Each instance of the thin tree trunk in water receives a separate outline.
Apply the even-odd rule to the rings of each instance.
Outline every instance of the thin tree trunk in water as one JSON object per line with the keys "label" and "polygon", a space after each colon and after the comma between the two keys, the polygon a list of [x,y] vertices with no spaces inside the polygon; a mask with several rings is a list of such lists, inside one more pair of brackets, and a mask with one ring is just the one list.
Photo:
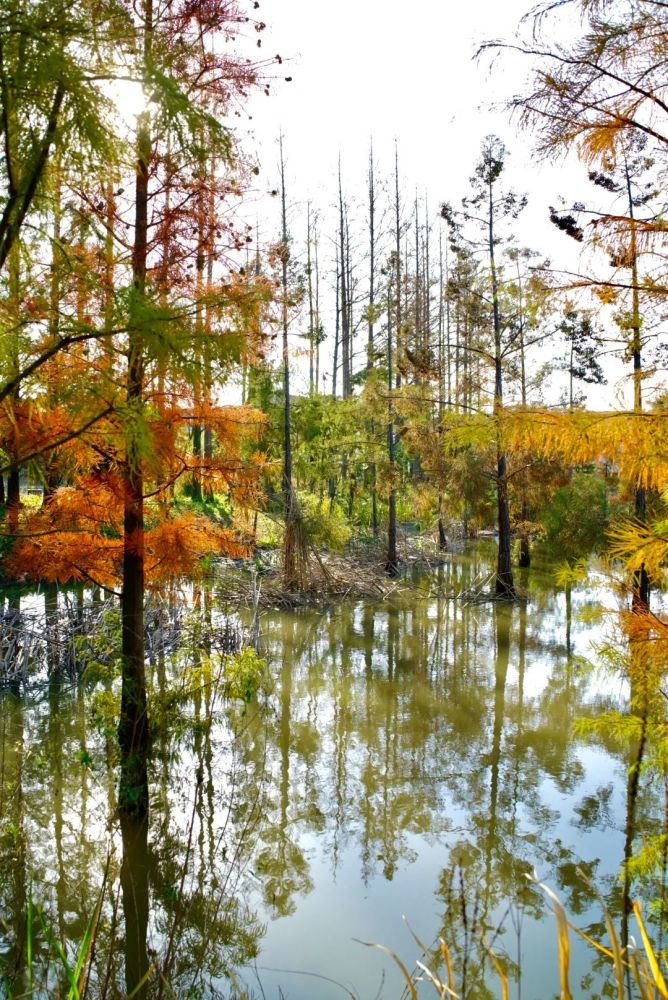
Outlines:
{"label": "thin tree trunk in water", "polygon": [[352,264],[350,250],[350,235],[348,215],[346,206],[346,278],[348,314],[347,329],[348,327],[348,383],[349,387],[348,396],[352,395],[353,367],[353,345],[354,333],[353,310],[354,303],[353,298],[353,283]]}
{"label": "thin tree trunk in water", "polygon": [[[626,164],[626,179],[630,219],[632,220],[631,233],[632,283],[632,339],[634,398],[634,413],[642,412],[642,376],[640,303],[639,299],[637,246],[630,175]],[[632,607],[635,612],[649,611],[650,587],[649,575],[643,563],[633,576],[633,586]],[[639,485],[635,491],[635,515],[637,520],[644,524],[646,520],[646,492],[644,487]]]}
{"label": "thin tree trunk in water", "polygon": [[[61,243],[62,195],[62,182],[60,164],[60,157],[56,157],[52,173],[52,184],[53,188],[52,201],[53,222],[49,288],[49,335],[51,340],[55,342],[59,336],[60,324],[60,306],[62,294],[61,279],[63,261]],[[59,484],[57,468],[57,452],[46,455],[43,468],[43,505],[49,505]],[[50,405],[55,406],[56,400],[53,393],[47,389]],[[107,310],[106,301],[107,291],[105,287],[105,317]],[[105,329],[109,329],[112,324],[107,324],[105,319]],[[107,350],[107,340],[105,339],[105,350]]]}
{"label": "thin tree trunk in water", "polygon": [[498,557],[495,590],[497,595],[511,599],[515,598],[515,593],[511,562],[511,534],[509,510],[507,491],[507,465],[505,453],[497,449],[497,481],[498,503]]}
{"label": "thin tree trunk in water", "polygon": [[[148,814],[147,756],[149,743],[144,646],[144,512],[142,460],[137,448],[136,437],[130,428],[125,464],[123,557],[121,609],[122,631],[122,679],[121,706],[118,733],[121,756],[121,777],[119,793],[119,807],[121,811],[140,817]],[[138,300],[145,294],[148,241],[148,185],[151,142],[148,116],[144,113],[138,124],[137,157],[135,191],[135,220],[132,264],[134,293]],[[130,419],[140,420],[144,401],[144,367],[142,335],[130,318],[129,331],[127,388],[126,395]],[[150,63],[153,20],[152,0],[145,0],[144,65]]]}
{"label": "thin tree trunk in water", "polygon": [[369,300],[368,323],[367,356],[367,370],[371,371],[374,366],[374,330],[375,318],[374,314],[375,304],[375,210],[376,206],[373,149],[371,144],[369,155],[368,189],[369,205]]}
{"label": "thin tree trunk in water", "polygon": [[[531,563],[530,546],[527,524],[529,516],[528,493],[525,479],[523,476],[522,491],[522,502],[521,511],[522,527],[520,543],[519,567],[524,568],[529,568]],[[520,349],[521,373],[521,389],[522,407],[527,406],[525,352],[524,329],[523,296],[519,260],[519,255],[517,261],[517,268],[519,299]]]}
{"label": "thin tree trunk in water", "polygon": [[335,254],[336,285],[335,298],[335,338],[333,356],[332,379],[332,396],[336,399],[338,367],[338,358],[340,338],[340,277],[339,266],[338,247],[335,247]]}
{"label": "thin tree trunk in water", "polygon": [[280,140],[281,197],[282,215],[282,242],[281,251],[282,273],[282,348],[284,391],[284,446],[283,491],[285,518],[283,557],[283,575],[284,585],[289,588],[296,583],[296,560],[295,537],[296,506],[292,481],[291,415],[288,328],[288,273],[289,251],[287,225],[285,177],[282,134]]}
{"label": "thin tree trunk in water", "polygon": [[648,703],[645,695],[642,712],[640,736],[635,758],[628,771],[627,786],[625,834],[623,871],[623,905],[621,935],[622,948],[627,949],[629,941],[629,918],[632,913],[631,884],[631,865],[636,828],[636,815],[641,771],[644,758],[647,738],[647,725]]}
{"label": "thin tree trunk in water", "polygon": [[444,287],[443,274],[442,234],[439,232],[439,299],[438,322],[438,379],[439,393],[437,418],[438,422],[437,434],[438,448],[439,481],[438,486],[438,542],[440,551],[445,551],[447,547],[447,538],[443,518],[443,494],[442,483],[443,473],[442,446],[443,425],[445,410],[445,395],[446,387],[445,364],[444,323],[444,304],[443,299]]}
{"label": "thin tree trunk in water", "polygon": [[[196,201],[197,225],[196,276],[195,328],[198,340],[195,355],[194,401],[196,415],[202,404],[203,370],[202,344],[204,324],[204,283],[207,239],[206,233],[205,188],[205,167],[200,163]],[[197,415],[192,428],[192,447],[195,466],[191,481],[191,496],[197,501],[203,500],[202,479],[203,428]]]}
{"label": "thin tree trunk in water", "polygon": [[401,282],[401,232],[399,186],[398,153],[398,147],[395,141],[395,251],[396,255],[395,268],[396,294],[396,318],[397,359],[396,388],[401,387],[401,374],[399,368],[401,361],[401,349],[402,327],[403,318],[402,313]]}
{"label": "thin tree trunk in water", "polygon": [[[210,406],[212,399],[212,374],[210,338],[212,334],[212,319],[211,296],[213,289],[213,275],[215,248],[215,160],[212,160],[210,168],[210,184],[208,204],[207,235],[207,261],[206,294],[207,298],[205,310],[204,377],[205,402]],[[213,457],[214,443],[213,431],[209,424],[204,426],[204,458],[209,465]],[[205,492],[205,499],[213,500],[213,488],[208,482]]]}
{"label": "thin tree trunk in water", "polygon": [[350,348],[350,335],[348,302],[349,290],[348,285],[345,213],[342,191],[341,170],[340,157],[338,174],[339,186],[339,254],[341,266],[340,277],[341,311],[341,347],[342,369],[342,395],[344,399],[349,398],[351,391]]}
{"label": "thin tree trunk in water", "polygon": [[149,855],[147,843],[148,817],[136,817],[121,813],[120,822],[123,848],[120,875],[120,880],[125,930],[125,970],[126,992],[139,1000],[145,1000],[148,994],[147,982],[139,986],[146,977],[149,967],[147,940],[149,916]]}
{"label": "thin tree trunk in water", "polygon": [[314,238],[315,281],[315,318],[316,324],[315,339],[315,389],[316,393],[320,392],[320,350],[321,328],[319,308],[319,272],[318,249],[318,233],[316,227]]}
{"label": "thin tree trunk in water", "polygon": [[[376,207],[373,147],[371,143],[369,154],[368,188],[369,202],[369,301],[368,324],[367,357],[367,374],[370,375],[374,367],[375,281],[375,211]],[[375,461],[370,466],[372,521],[372,537],[377,538],[379,533],[377,495],[377,473]],[[372,419],[370,428],[371,434],[371,439],[375,440],[375,423]]]}
{"label": "thin tree trunk in water", "polygon": [[312,394],[315,390],[315,336],[314,305],[312,271],[311,248],[312,239],[311,216],[311,204],[309,200],[307,204],[307,271],[308,293],[309,319],[309,393]]}
{"label": "thin tree trunk in water", "polygon": [[[387,350],[388,372],[388,423],[387,428],[388,458],[390,466],[390,476],[394,476],[395,466],[394,431],[392,400],[392,342],[391,303],[388,290],[388,329]],[[386,564],[385,568],[388,575],[394,577],[398,575],[399,569],[397,553],[396,497],[396,490],[393,482],[389,494],[388,531],[388,546]]]}
{"label": "thin tree trunk in water", "polygon": [[511,534],[507,487],[507,459],[500,443],[498,420],[502,406],[503,396],[501,328],[498,288],[494,252],[494,213],[491,180],[489,186],[489,250],[492,291],[495,352],[495,381],[494,410],[497,421],[497,495],[498,517],[498,555],[495,591],[498,596],[510,599],[515,598],[515,592],[511,562]]}

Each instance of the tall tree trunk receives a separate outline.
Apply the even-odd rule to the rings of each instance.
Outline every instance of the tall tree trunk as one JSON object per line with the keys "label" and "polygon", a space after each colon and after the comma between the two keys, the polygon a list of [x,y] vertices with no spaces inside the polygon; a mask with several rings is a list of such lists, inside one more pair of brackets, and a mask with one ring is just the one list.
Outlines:
{"label": "tall tree trunk", "polygon": [[312,243],[311,212],[311,204],[309,200],[307,204],[307,275],[309,319],[309,393],[313,394],[315,390],[315,322],[312,265],[311,247]]}
{"label": "tall tree trunk", "polygon": [[319,307],[319,271],[318,248],[318,234],[316,229],[314,240],[315,280],[315,313],[316,329],[315,352],[315,391],[320,393],[320,346],[322,330],[321,325]]}
{"label": "tall tree trunk", "polygon": [[[388,320],[387,343],[388,387],[388,418],[387,431],[388,459],[390,467],[390,474],[393,479],[395,472],[395,445],[392,394],[393,389],[392,366],[392,339],[390,290],[388,285]],[[389,496],[388,529],[388,544],[386,564],[385,568],[388,575],[394,577],[398,575],[399,569],[397,550],[396,495],[396,488],[392,480]]]}
{"label": "tall tree trunk", "polygon": [[[368,183],[369,227],[369,296],[368,319],[367,352],[367,373],[370,374],[374,367],[374,336],[375,314],[375,253],[376,245],[375,224],[376,204],[373,147],[371,142],[369,153]],[[371,485],[371,522],[373,538],[377,538],[379,533],[377,491],[377,476],[376,463],[372,462],[369,469]],[[375,423],[372,419],[370,427],[371,441],[375,440]]]}
{"label": "tall tree trunk", "polygon": [[395,201],[394,205],[395,223],[395,251],[396,313],[395,317],[396,329],[397,357],[396,388],[401,387],[401,378],[400,365],[402,361],[401,355],[402,337],[402,325],[403,321],[402,310],[401,282],[402,278],[401,259],[401,229],[399,183],[398,150],[398,146],[395,141]]}
{"label": "tall tree trunk", "polygon": [[339,188],[339,252],[340,266],[341,338],[342,386],[342,395],[344,399],[349,398],[351,391],[350,348],[350,338],[349,315],[348,260],[346,242],[345,206],[343,201],[340,157],[338,174]]}
{"label": "tall tree trunk", "polygon": [[335,336],[332,369],[332,396],[336,399],[337,390],[338,360],[340,341],[340,319],[341,315],[340,302],[340,279],[339,262],[338,245],[335,248],[335,266],[336,276],[335,299]]}
{"label": "tall tree trunk", "polygon": [[503,400],[501,324],[498,287],[494,250],[494,211],[492,181],[489,181],[489,208],[488,243],[492,289],[495,360],[494,414],[496,419],[497,465],[498,551],[498,556],[495,589],[498,596],[511,599],[515,598],[515,592],[511,561],[511,535],[507,480],[507,459],[501,445],[499,421]]}
{"label": "tall tree trunk", "polygon": [[198,413],[201,408],[203,385],[203,360],[201,348],[204,328],[204,295],[207,248],[205,194],[206,172],[204,159],[198,165],[196,200],[197,240],[195,264],[196,274],[195,329],[197,336],[197,346],[194,359],[195,365],[194,389],[195,419],[192,428],[192,448],[195,467],[193,471],[190,487],[192,498],[199,502],[203,499],[202,481],[203,429]]}
{"label": "tall tree trunk", "polygon": [[[210,170],[207,215],[207,241],[206,250],[207,254],[206,277],[206,300],[204,326],[205,335],[204,350],[204,396],[206,404],[210,405],[212,401],[212,372],[210,339],[212,335],[212,313],[211,298],[213,290],[216,218],[215,213],[215,159],[211,160]],[[204,454],[205,462],[209,465],[213,457],[214,443],[213,431],[209,424],[204,425]],[[213,486],[209,483],[206,488],[205,495],[206,499],[213,500]]]}
{"label": "tall tree trunk", "polygon": [[438,470],[438,540],[440,551],[445,551],[447,547],[447,539],[443,517],[443,479],[444,475],[443,462],[443,445],[442,441],[445,410],[445,355],[444,332],[444,279],[442,245],[442,234],[439,234],[439,293],[438,326],[438,407],[437,412]]}
{"label": "tall tree trunk", "polygon": [[[51,340],[55,342],[59,335],[60,323],[60,307],[62,295],[62,284],[61,280],[62,270],[61,228],[62,214],[62,182],[60,166],[60,157],[56,157],[53,169],[53,226],[51,244],[51,254],[49,292],[49,335]],[[46,454],[43,470],[43,504],[49,504],[59,484],[57,469],[57,452]],[[56,402],[55,395],[49,390],[49,404],[54,406]]]}
{"label": "tall tree trunk", "polygon": [[[20,366],[20,347],[21,317],[20,312],[21,278],[20,244],[17,240],[13,245],[9,254],[8,265],[8,274],[10,309],[13,326],[10,343],[11,358],[10,362],[13,377],[18,374]],[[20,510],[20,471],[16,447],[13,442],[8,450],[11,463],[7,478],[7,510],[9,535],[15,535],[18,530]],[[18,385],[11,394],[12,406],[18,406],[20,397]]]}
{"label": "tall tree trunk", "polygon": [[[625,169],[631,231],[632,289],[632,339],[634,402],[634,413],[642,413],[642,368],[641,345],[641,323],[638,278],[638,259],[633,200],[630,175],[627,163]],[[634,573],[633,582],[632,606],[634,611],[645,611],[649,610],[650,583],[648,574],[644,564]],[[646,489],[639,484],[635,491],[634,505],[636,518],[641,524],[646,522]]]}
{"label": "tall tree trunk", "polygon": [[125,970],[126,992],[139,1000],[145,1000],[148,995],[147,974],[149,968],[148,945],[149,903],[149,875],[150,861],[147,841],[148,829],[148,817],[136,817],[121,813],[122,856],[120,872],[120,882],[125,928]]}
{"label": "tall tree trunk", "polygon": [[292,480],[291,413],[290,381],[288,332],[289,328],[288,301],[288,280],[289,246],[287,223],[285,176],[285,166],[283,150],[283,139],[281,134],[280,139],[280,154],[282,227],[281,248],[282,316],[282,350],[284,393],[283,435],[284,439],[283,488],[285,520],[283,554],[283,576],[284,584],[288,589],[295,585],[297,572],[295,540],[297,512]]}
{"label": "tall tree trunk", "polygon": [[[517,260],[519,326],[520,373],[521,379],[521,398],[523,407],[527,406],[526,377],[525,352],[523,294],[519,260],[519,255]],[[526,481],[526,474],[524,474],[522,485],[522,503],[521,512],[522,526],[520,542],[519,567],[524,568],[529,568],[531,563],[530,544],[527,524],[529,516],[528,491]]]}
{"label": "tall tree trunk", "polygon": [[[123,557],[121,609],[122,641],[122,677],[121,706],[118,733],[121,756],[121,774],[119,802],[120,811],[139,816],[148,814],[147,756],[149,741],[145,668],[144,627],[145,554],[144,549],[144,489],[142,459],[137,443],[137,435],[129,427],[125,464]],[[132,308],[137,311],[145,294],[148,247],[148,194],[151,147],[150,122],[147,112],[138,119],[137,154],[135,188],[135,217],[132,262],[135,303]],[[141,332],[131,315],[128,336],[128,366],[126,390],[127,407],[132,421],[141,421],[144,404],[144,346]],[[153,21],[153,0],[144,0],[144,66],[149,67],[151,59]]]}

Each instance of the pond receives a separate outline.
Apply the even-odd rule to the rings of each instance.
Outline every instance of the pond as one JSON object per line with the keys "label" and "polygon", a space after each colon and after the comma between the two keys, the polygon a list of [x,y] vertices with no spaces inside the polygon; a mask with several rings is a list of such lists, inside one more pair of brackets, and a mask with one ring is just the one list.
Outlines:
{"label": "pond", "polygon": [[[615,607],[615,596],[594,566],[585,584],[563,592],[549,567],[531,569],[519,581],[529,599],[512,605],[449,599],[484,580],[494,560],[494,543],[490,541],[449,557],[443,566],[415,573],[411,590],[400,588],[384,602],[354,601],[321,610],[265,611],[261,619],[262,651],[271,674],[265,691],[247,703],[226,700],[205,643],[186,670],[179,649],[152,662],[154,736],[149,826],[117,819],[117,756],[113,721],[118,683],[110,676],[85,685],[61,682],[3,694],[0,728],[0,955],[5,995],[147,997],[396,998],[409,994],[393,958],[360,942],[380,943],[398,953],[411,971],[421,953],[401,915],[429,949],[443,937],[451,952],[456,990],[470,997],[501,996],[500,981],[482,938],[505,963],[512,997],[546,1000],[559,992],[555,922],[543,892],[525,876],[534,872],[561,897],[573,921],[599,939],[605,938],[599,892],[614,914],[619,910],[629,750],[602,735],[585,735],[582,722],[626,705],[626,681],[598,670],[593,642],[601,640],[601,626],[582,613],[599,599]],[[599,996],[605,976],[593,950],[575,937],[570,976],[576,995]],[[642,791],[638,813],[649,827],[662,815],[663,792]],[[223,582],[194,601],[215,622],[226,602]],[[77,954],[89,974],[78,983]],[[57,952],[62,941],[71,976]]]}

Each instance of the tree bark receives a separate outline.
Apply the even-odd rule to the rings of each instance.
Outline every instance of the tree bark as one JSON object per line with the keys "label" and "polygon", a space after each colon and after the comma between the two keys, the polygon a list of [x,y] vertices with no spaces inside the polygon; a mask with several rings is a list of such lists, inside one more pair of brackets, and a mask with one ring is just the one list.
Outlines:
{"label": "tree bark", "polygon": [[[392,399],[393,380],[392,375],[392,339],[391,316],[391,304],[388,291],[388,326],[387,349],[388,375],[388,416],[387,433],[388,455],[391,477],[395,472],[395,447]],[[388,544],[386,564],[385,568],[388,575],[395,578],[399,572],[399,566],[397,552],[396,495],[396,490],[393,482],[389,494],[388,529]]]}
{"label": "tree bark", "polygon": [[494,411],[497,422],[497,468],[496,472],[498,521],[498,554],[495,590],[497,595],[504,598],[513,599],[515,594],[511,560],[511,531],[507,487],[507,460],[500,443],[500,435],[498,419],[502,408],[503,396],[501,323],[497,277],[494,250],[494,217],[493,184],[490,178],[489,185],[489,208],[488,243],[491,275],[495,356],[495,376]]}
{"label": "tree bark", "polygon": [[[144,489],[142,463],[135,434],[130,426],[125,461],[123,555],[121,610],[122,636],[122,679],[121,706],[118,735],[121,752],[121,777],[119,793],[120,811],[140,817],[148,814],[148,790],[146,766],[149,743],[145,668],[144,627],[145,557],[144,546]],[[134,295],[139,300],[145,295],[148,245],[148,198],[151,139],[148,115],[144,113],[138,123],[135,199],[134,239],[132,260]],[[144,401],[144,347],[141,332],[131,318],[128,337],[128,364],[126,397],[131,421],[141,420]],[[153,0],[144,0],[144,66],[150,63],[153,23]]]}
{"label": "tree bark", "polygon": [[282,348],[284,395],[283,431],[284,441],[283,491],[285,523],[283,553],[283,573],[284,585],[289,588],[295,585],[296,575],[295,523],[297,512],[292,480],[291,411],[289,353],[288,331],[289,327],[288,304],[288,277],[289,247],[287,225],[285,170],[282,134],[280,144],[281,198],[282,217],[281,263],[282,301]]}

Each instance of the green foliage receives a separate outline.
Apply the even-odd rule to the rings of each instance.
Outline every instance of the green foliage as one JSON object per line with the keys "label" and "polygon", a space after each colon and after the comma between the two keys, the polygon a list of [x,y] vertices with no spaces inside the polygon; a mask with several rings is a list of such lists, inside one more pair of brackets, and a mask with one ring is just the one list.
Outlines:
{"label": "green foliage", "polygon": [[95,631],[89,634],[75,635],[73,641],[76,659],[83,679],[87,684],[109,683],[121,674],[121,622],[120,609],[115,605],[104,610],[100,617]]}
{"label": "green foliage", "polygon": [[258,513],[257,526],[256,543],[258,547],[269,549],[279,549],[282,543],[283,531],[282,523],[273,517],[263,513]]}
{"label": "green foliage", "polygon": [[575,471],[569,484],[556,490],[551,500],[539,513],[538,518],[544,529],[544,543],[548,551],[556,552],[570,560],[578,559],[603,547],[609,514],[607,485],[604,479],[593,469]]}
{"label": "green foliage", "polygon": [[222,494],[216,494],[199,498],[192,496],[192,488],[190,483],[185,482],[181,491],[176,494],[173,505],[176,512],[181,513],[188,512],[210,518],[222,524],[229,525],[232,521],[232,505],[228,497]]}
{"label": "green foliage", "polygon": [[316,547],[322,547],[338,552],[342,552],[351,537],[352,531],[344,513],[338,504],[330,505],[330,501],[312,494],[299,492],[299,502],[308,537]]}
{"label": "green foliage", "polygon": [[267,664],[252,648],[248,647],[225,660],[223,690],[227,698],[241,700],[248,704],[261,686],[267,674]]}
{"label": "green foliage", "polygon": [[120,707],[120,692],[107,688],[99,688],[92,693],[90,701],[90,716],[93,728],[101,735],[110,746],[115,745]]}

